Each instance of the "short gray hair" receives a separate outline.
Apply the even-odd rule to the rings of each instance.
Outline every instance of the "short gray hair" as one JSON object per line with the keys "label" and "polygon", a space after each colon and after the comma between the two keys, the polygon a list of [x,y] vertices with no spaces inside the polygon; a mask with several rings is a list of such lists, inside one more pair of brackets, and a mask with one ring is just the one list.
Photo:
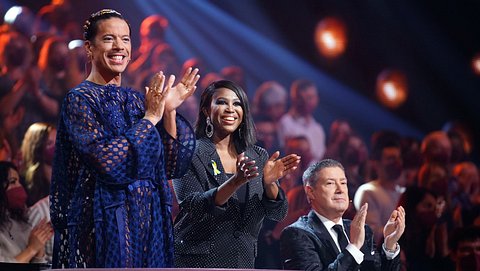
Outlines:
{"label": "short gray hair", "polygon": [[318,180],[317,178],[317,174],[323,169],[327,168],[336,167],[341,168],[344,172],[345,170],[343,166],[340,162],[332,159],[324,159],[309,166],[306,170],[303,175],[303,182],[304,186],[309,185],[315,187]]}

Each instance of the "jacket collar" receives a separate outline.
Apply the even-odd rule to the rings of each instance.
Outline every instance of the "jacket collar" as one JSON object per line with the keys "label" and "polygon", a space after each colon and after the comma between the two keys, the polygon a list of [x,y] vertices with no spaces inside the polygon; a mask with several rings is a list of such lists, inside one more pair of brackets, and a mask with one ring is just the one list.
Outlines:
{"label": "jacket collar", "polygon": [[[325,249],[333,254],[331,255],[335,258],[340,252],[337,247],[328,230],[317,215],[313,210],[311,210],[308,215],[308,223],[311,228],[315,234],[324,245],[327,249]],[[349,227],[350,225],[344,221],[343,222],[346,232],[348,232],[349,232]],[[348,231],[347,231],[347,227],[348,227]]]}

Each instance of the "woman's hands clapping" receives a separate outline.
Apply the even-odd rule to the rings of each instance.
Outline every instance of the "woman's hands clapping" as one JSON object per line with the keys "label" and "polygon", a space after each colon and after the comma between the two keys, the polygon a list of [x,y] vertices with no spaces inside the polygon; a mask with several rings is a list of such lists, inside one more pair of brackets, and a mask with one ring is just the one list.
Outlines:
{"label": "woman's hands clapping", "polygon": [[237,184],[242,184],[258,176],[259,175],[257,166],[255,166],[255,160],[252,160],[245,156],[243,152],[237,156],[237,171],[235,175],[236,179],[239,183]]}
{"label": "woman's hands clapping", "polygon": [[269,185],[276,181],[297,168],[300,162],[301,157],[295,154],[290,154],[284,157],[278,159],[281,153],[277,152],[273,153],[271,157],[267,161],[263,170],[263,180],[265,185]]}

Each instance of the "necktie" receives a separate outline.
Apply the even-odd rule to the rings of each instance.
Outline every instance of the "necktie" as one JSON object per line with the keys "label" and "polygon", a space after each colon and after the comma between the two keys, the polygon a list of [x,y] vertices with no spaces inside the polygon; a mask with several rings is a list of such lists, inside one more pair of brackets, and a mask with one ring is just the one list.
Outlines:
{"label": "necktie", "polygon": [[342,226],[337,224],[338,225],[334,225],[333,228],[336,232],[338,236],[338,242],[340,247],[340,251],[341,251],[346,248],[347,244],[348,246],[348,241],[343,230],[343,228]]}

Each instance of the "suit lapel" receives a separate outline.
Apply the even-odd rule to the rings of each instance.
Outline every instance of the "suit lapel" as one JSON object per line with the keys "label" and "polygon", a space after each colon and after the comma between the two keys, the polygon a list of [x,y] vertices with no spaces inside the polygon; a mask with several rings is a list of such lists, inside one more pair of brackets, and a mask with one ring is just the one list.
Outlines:
{"label": "suit lapel", "polygon": [[326,248],[325,251],[329,252],[333,258],[336,258],[337,256],[340,252],[330,234],[324,225],[313,210],[308,214],[308,218],[309,224],[313,230],[316,235]]}
{"label": "suit lapel", "polygon": [[209,180],[213,180],[213,184],[217,187],[224,183],[227,179],[222,163],[213,143],[210,139],[206,138],[202,138],[197,140],[198,144],[197,146],[198,150],[197,155],[206,170],[208,176],[207,176]]}

